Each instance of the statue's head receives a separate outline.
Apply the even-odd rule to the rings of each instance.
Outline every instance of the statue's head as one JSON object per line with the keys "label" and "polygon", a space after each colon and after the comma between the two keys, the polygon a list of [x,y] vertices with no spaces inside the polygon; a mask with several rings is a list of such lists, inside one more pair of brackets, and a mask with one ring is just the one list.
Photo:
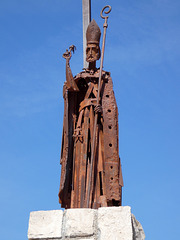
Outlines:
{"label": "statue's head", "polygon": [[99,45],[101,33],[99,26],[97,24],[94,19],[90,22],[90,23],[87,29],[86,34],[87,43],[86,52],[86,61],[89,62],[93,62],[97,60],[99,60],[101,54]]}

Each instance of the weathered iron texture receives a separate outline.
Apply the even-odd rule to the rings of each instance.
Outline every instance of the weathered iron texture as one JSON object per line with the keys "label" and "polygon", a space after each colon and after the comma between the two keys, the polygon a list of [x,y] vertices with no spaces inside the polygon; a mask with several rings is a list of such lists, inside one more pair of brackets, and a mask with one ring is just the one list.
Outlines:
{"label": "weathered iron texture", "polygon": [[[94,208],[110,206],[117,206],[121,205],[122,197],[122,190],[123,182],[119,154],[118,131],[118,111],[113,89],[112,78],[111,80],[110,73],[102,70],[103,65],[105,41],[108,16],[103,16],[103,12],[107,15],[111,10],[110,6],[105,6],[101,12],[101,17],[105,18],[101,60],[100,69],[96,69],[96,62],[100,57],[100,49],[99,44],[101,32],[97,24],[94,19],[88,26],[86,35],[87,39],[86,59],[89,63],[89,67],[82,72],[73,77],[69,62],[72,56],[71,52],[75,50],[74,44],[62,55],[66,60],[66,79],[63,90],[64,104],[64,117],[62,141],[61,152],[61,178],[59,196],[59,201],[62,208]],[[105,11],[106,7],[109,10]]]}

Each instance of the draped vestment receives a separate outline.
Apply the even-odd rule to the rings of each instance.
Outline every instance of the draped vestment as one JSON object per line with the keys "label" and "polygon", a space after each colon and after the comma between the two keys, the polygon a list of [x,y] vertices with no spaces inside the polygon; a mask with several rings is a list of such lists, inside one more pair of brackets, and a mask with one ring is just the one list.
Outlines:
{"label": "draped vestment", "polygon": [[[107,206],[117,206],[121,205],[121,189],[123,184],[119,154],[118,131],[118,111],[113,89],[112,79],[109,72],[103,72],[101,87],[100,101],[102,108],[102,113],[98,113],[98,121],[96,134],[95,157],[94,161],[91,163],[92,144],[95,114],[94,109],[97,99],[98,83],[99,69],[95,73],[87,72],[82,72],[73,78],[79,89],[79,91],[74,91],[65,84],[63,89],[64,105],[64,116],[62,140],[61,153],[61,177],[59,195],[59,201],[62,208],[81,208],[86,207],[88,186],[90,180],[90,203],[89,207],[93,208],[97,208],[104,205],[104,200],[107,204]],[[91,165],[92,163],[92,179],[89,178]]]}

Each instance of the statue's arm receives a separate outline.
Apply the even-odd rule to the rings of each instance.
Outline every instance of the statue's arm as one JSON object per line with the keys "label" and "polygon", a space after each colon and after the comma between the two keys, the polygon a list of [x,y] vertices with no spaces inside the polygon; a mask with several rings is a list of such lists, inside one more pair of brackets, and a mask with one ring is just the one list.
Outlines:
{"label": "statue's arm", "polygon": [[63,56],[66,60],[66,79],[65,84],[68,90],[71,91],[79,91],[79,89],[75,81],[74,80],[72,72],[70,66],[70,61],[72,54],[71,52],[73,51],[74,53],[75,47],[74,45],[73,45],[69,47],[69,51],[67,48],[66,51],[63,55]]}

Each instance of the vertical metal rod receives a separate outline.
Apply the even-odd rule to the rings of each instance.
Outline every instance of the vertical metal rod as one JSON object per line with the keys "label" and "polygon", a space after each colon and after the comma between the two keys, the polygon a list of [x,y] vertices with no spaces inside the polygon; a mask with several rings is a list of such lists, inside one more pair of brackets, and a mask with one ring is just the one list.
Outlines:
{"label": "vertical metal rod", "polygon": [[88,63],[86,61],[86,31],[89,24],[91,20],[91,0],[82,0],[82,5],[83,13],[82,11],[83,17],[83,64],[84,68],[87,68],[88,67]]}
{"label": "vertical metal rod", "polygon": [[[100,100],[101,83],[102,75],[103,64],[104,56],[105,43],[106,35],[106,31],[108,26],[107,22],[108,16],[102,16],[103,12],[106,14],[110,13],[111,9],[111,6],[108,5],[104,7],[101,12],[101,17],[106,20],[105,21],[103,26],[104,30],[103,37],[102,47],[102,51],[100,67],[99,77],[98,88],[97,100],[97,104],[99,104]],[[92,177],[93,163],[95,158],[96,150],[95,152],[96,142],[97,126],[98,114],[96,114],[95,117],[94,127],[93,136],[92,148],[91,159],[91,163],[90,174],[88,186],[87,203],[87,208],[89,208],[90,192],[90,188],[92,183],[92,187],[93,185],[93,180],[91,183]],[[110,8],[106,11],[104,11],[106,8]]]}

